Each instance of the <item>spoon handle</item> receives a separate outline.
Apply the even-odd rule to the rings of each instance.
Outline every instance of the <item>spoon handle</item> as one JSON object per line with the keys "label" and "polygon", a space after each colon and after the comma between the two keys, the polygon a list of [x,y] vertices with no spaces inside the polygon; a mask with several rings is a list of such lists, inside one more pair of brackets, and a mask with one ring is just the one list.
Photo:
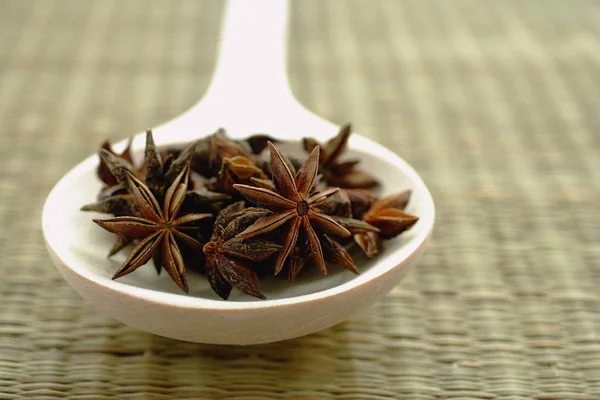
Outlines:
{"label": "spoon handle", "polygon": [[220,53],[212,82],[203,102],[212,103],[216,106],[225,106],[230,112],[239,108],[261,108],[280,105],[282,100],[292,99],[286,72],[286,56],[288,0],[228,0],[221,36]]}
{"label": "spoon handle", "polygon": [[337,130],[335,126],[305,109],[293,96],[288,81],[286,67],[286,54],[289,0],[228,0],[221,36],[220,53],[211,84],[203,99],[179,117],[160,127],[161,133],[154,138],[160,140],[189,140],[197,138],[199,133],[210,134],[220,127],[226,127],[229,137],[244,137],[254,132],[270,133],[280,138],[295,139],[314,131],[323,132],[324,126],[333,133]]}

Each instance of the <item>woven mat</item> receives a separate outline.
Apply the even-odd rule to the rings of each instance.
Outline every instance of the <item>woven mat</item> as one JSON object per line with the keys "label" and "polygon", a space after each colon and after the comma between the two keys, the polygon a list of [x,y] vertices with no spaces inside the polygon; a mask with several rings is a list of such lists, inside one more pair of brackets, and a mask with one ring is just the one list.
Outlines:
{"label": "woven mat", "polygon": [[56,181],[107,137],[116,140],[173,117],[199,98],[209,83],[223,3],[216,1],[15,1],[0,2],[0,223],[0,293],[0,399],[218,399],[491,399],[584,400],[600,398],[600,15],[593,1],[391,1],[305,1],[293,3],[289,70],[294,92],[310,109],[337,123],[352,121],[359,132],[392,148],[416,167],[431,188],[438,207],[437,229],[427,255],[399,287],[378,304],[347,322],[323,332],[288,342],[244,348],[184,343],[137,331],[96,312],[63,282],[48,259],[41,236],[40,211],[47,192]]}

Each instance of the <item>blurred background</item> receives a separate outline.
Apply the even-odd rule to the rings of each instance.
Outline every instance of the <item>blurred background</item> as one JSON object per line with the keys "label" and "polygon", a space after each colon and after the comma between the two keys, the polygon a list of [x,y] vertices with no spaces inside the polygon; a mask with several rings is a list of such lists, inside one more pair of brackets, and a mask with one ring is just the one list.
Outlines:
{"label": "blurred background", "polygon": [[245,348],[214,347],[179,342],[136,331],[92,310],[62,281],[46,254],[41,234],[40,211],[47,193],[61,176],[96,149],[103,139],[118,140],[174,117],[203,96],[213,71],[224,2],[218,1],[0,0],[0,223],[0,295],[0,398],[102,398],[126,393],[124,398],[163,399],[180,398],[405,399],[600,399],[600,172],[600,9],[596,1],[362,0],[292,1],[288,67],[293,92],[309,109],[336,123],[352,122],[358,132],[391,148],[415,167],[432,191],[437,207],[437,226],[427,256],[385,300],[346,323],[317,334],[283,343]]}

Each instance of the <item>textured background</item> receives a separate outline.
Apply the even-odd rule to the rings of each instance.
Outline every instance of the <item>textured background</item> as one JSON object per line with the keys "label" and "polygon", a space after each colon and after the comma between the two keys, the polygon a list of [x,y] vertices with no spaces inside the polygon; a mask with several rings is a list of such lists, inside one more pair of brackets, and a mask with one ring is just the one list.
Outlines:
{"label": "textured background", "polygon": [[244,348],[210,346],[178,342],[134,330],[92,310],[61,280],[46,254],[41,237],[40,212],[46,194],[61,175],[94,150],[103,138],[119,139],[177,115],[205,92],[213,68],[222,6],[219,1],[0,1],[0,223],[0,294],[0,399],[99,399],[110,396],[135,399],[211,398],[250,399],[437,399],[492,399],[583,400],[600,399],[600,9],[595,1],[427,1],[301,1],[292,6],[289,69],[294,92],[310,109],[338,123],[353,121],[358,131],[392,148],[416,167],[432,190],[439,211],[436,231],[425,259],[397,289],[371,309],[330,330],[288,342]]}

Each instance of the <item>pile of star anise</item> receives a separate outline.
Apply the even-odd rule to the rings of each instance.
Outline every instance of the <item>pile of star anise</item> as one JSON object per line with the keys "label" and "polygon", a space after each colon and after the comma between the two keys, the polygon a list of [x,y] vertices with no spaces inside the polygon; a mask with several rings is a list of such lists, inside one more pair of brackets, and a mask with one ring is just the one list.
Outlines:
{"label": "pile of star anise", "polygon": [[282,155],[271,137],[257,134],[241,141],[230,140],[222,130],[183,149],[167,148],[160,150],[155,146],[151,130],[147,132],[143,163],[134,163],[129,145],[121,155],[115,153],[107,141],[100,147],[97,174],[103,185],[96,203],[84,206],[81,210],[112,214],[113,218],[93,221],[117,236],[110,256],[131,245],[129,255],[112,279],[123,277],[152,260],[158,274],[164,269],[178,286],[187,293],[186,269],[196,269],[206,274],[213,290],[223,299],[227,299],[233,287],[258,298],[265,299],[259,288],[259,276],[268,273],[278,275],[284,270],[290,280],[294,280],[306,264],[312,264],[325,275],[327,261],[359,274],[349,252],[354,244],[368,257],[375,257],[380,251],[383,239],[390,239],[411,228],[419,218],[403,212],[409,200],[410,190],[379,198],[371,191],[379,185],[373,176],[356,168],[359,160],[342,160],[352,128],[346,124],[337,136],[321,146],[315,139],[305,138],[302,143],[308,156],[302,160]]}

